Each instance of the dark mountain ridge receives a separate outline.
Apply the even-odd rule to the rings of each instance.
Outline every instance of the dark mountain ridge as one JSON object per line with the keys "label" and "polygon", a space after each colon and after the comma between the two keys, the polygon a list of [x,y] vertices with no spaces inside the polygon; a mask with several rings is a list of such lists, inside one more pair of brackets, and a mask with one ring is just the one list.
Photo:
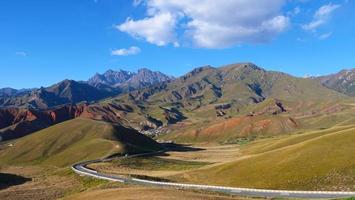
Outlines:
{"label": "dark mountain ridge", "polygon": [[34,90],[25,94],[12,97],[8,97],[0,98],[0,106],[5,107],[13,106],[18,107],[28,107],[38,109],[47,109],[58,105],[69,104],[74,104],[85,101],[86,102],[90,102],[102,99],[113,95],[112,93],[102,90],[96,88],[85,83],[81,83],[71,80],[65,80],[46,88],[42,88]]}

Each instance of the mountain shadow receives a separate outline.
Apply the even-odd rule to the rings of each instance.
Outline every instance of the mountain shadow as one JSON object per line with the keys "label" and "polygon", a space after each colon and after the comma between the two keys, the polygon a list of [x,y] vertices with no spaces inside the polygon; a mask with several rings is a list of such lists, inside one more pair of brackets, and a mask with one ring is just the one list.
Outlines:
{"label": "mountain shadow", "polygon": [[13,174],[1,173],[0,174],[0,190],[5,189],[9,187],[17,185],[24,184],[24,183],[33,180],[30,178],[28,178]]}

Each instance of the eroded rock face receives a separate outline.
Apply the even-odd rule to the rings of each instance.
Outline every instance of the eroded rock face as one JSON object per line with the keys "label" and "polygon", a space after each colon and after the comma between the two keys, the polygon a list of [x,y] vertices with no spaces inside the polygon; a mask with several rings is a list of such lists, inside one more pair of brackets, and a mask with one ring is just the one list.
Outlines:
{"label": "eroded rock face", "polygon": [[51,110],[41,111],[32,109],[24,108],[0,108],[0,135],[3,140],[13,139],[24,136],[31,133],[48,127],[57,123],[58,123],[81,116],[82,113],[86,110],[87,106],[85,105],[80,105],[76,106],[70,105],[63,106],[57,107]]}
{"label": "eroded rock face", "polygon": [[[16,124],[23,121],[33,121],[41,117],[41,114],[36,112],[36,111],[30,109],[14,108],[2,108],[4,109],[0,109],[0,129],[5,128],[12,125]],[[45,120],[49,120],[49,118],[48,118]]]}
{"label": "eroded rock face", "polygon": [[[27,108],[0,108],[0,135],[3,140],[16,139],[48,127],[61,122],[79,117],[82,117],[91,119],[104,121],[116,124],[127,123],[126,115],[134,111],[130,105],[109,103],[104,105],[97,104],[89,105],[85,104],[73,105],[65,105],[46,110],[38,110]],[[155,129],[164,124],[160,121],[148,116],[146,116],[141,125],[143,130],[150,129]],[[173,120],[177,121],[181,118],[178,113],[171,111],[166,111],[172,113],[167,115]]]}
{"label": "eroded rock face", "polygon": [[87,106],[85,105],[82,105],[78,106],[64,106],[48,111],[44,112],[47,114],[49,114],[52,122],[55,123],[61,122],[70,119],[78,117],[86,110]]}

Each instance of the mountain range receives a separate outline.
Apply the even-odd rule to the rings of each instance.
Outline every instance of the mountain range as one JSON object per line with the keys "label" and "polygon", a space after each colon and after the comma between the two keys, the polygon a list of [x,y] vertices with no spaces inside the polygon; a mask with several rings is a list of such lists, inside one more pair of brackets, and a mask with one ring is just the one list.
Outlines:
{"label": "mountain range", "polygon": [[167,81],[173,80],[174,77],[166,75],[160,72],[155,72],[150,70],[146,68],[141,68],[143,69],[139,69],[137,73],[122,70],[118,71],[109,70],[102,74],[98,74],[98,73],[91,78],[87,81],[88,84],[100,89],[105,89],[110,88],[113,90],[128,91],[136,90],[139,89],[156,84]]}
{"label": "mountain range", "polygon": [[173,80],[173,77],[168,76],[160,72],[154,72],[147,69],[141,69],[136,73],[121,70],[117,71],[109,70],[103,74],[97,74],[95,75],[87,81],[83,81],[65,80],[46,88],[42,87],[39,89],[17,90],[10,88],[6,88],[0,89],[0,106],[5,107],[9,107],[13,106],[20,107],[27,107],[42,110],[65,104],[74,104],[82,102],[92,102],[117,95],[126,92],[142,88],[166,81]]}
{"label": "mountain range", "polygon": [[[109,70],[103,74],[97,74],[86,81],[65,80],[51,86],[19,91],[7,88],[2,90],[0,101],[0,170],[15,174],[30,171],[22,176],[30,177],[38,183],[18,185],[21,194],[29,188],[32,200],[34,191],[42,197],[45,192],[38,192],[37,186],[50,185],[42,191],[50,190],[55,186],[68,185],[68,189],[59,196],[55,194],[48,199],[60,197],[84,187],[77,184],[96,185],[97,181],[91,182],[69,172],[70,166],[78,162],[100,159],[106,162],[89,164],[90,169],[109,175],[117,173],[121,176],[134,177],[150,180],[252,188],[296,190],[333,191],[354,191],[354,145],[355,121],[354,70],[344,70],[336,74],[320,77],[300,78],[281,72],[269,71],[251,63],[239,63],[219,67],[205,66],[196,68],[178,78],[173,78],[164,74],[143,69],[136,73]],[[163,152],[160,156],[128,157],[135,154]],[[11,196],[14,192],[11,187],[6,196]],[[126,159],[108,159],[119,156]],[[107,184],[96,187],[106,188]]]}
{"label": "mountain range", "polygon": [[[263,127],[265,133],[278,133],[292,131],[301,127],[301,121],[297,120],[297,116],[316,115],[320,113],[333,113],[343,108],[335,103],[349,98],[354,95],[354,70],[341,71],[337,74],[314,78],[299,78],[280,72],[268,71],[251,63],[238,63],[215,68],[211,66],[199,67],[178,78],[174,78],[159,72],[154,72],[147,69],[140,69],[137,73],[109,70],[103,74],[96,74],[87,81],[81,81],[65,80],[49,87],[18,92],[10,89],[2,89],[0,100],[0,115],[2,123],[0,129],[0,135],[6,139],[16,138],[50,126],[54,124],[81,116],[87,118],[121,124],[143,131],[179,123],[184,121],[188,123],[182,128],[186,128],[186,134],[190,131],[194,132],[200,124],[215,126],[219,118],[226,119],[220,123],[235,123],[235,117],[248,117],[238,119],[244,128],[238,132],[248,135],[254,134],[258,126],[264,118],[273,119],[273,125]],[[254,116],[261,121],[249,120]],[[228,141],[234,138],[223,137]],[[193,121],[193,126],[188,124]]]}
{"label": "mountain range", "polygon": [[0,98],[11,97],[18,96],[30,91],[35,89],[21,89],[19,90],[11,88],[0,88]]}

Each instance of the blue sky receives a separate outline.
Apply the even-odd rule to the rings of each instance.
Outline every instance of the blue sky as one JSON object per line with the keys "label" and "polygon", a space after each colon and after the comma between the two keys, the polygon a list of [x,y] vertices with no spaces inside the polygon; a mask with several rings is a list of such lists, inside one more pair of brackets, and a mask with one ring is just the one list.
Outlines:
{"label": "blue sky", "polygon": [[0,68],[1,72],[0,87],[27,88],[47,86],[65,79],[86,80],[97,72],[102,73],[109,69],[121,69],[135,71],[139,68],[145,67],[171,75],[179,76],[198,66],[207,65],[219,66],[232,63],[249,61],[269,70],[281,71],[298,76],[327,74],[355,66],[355,4],[353,0],[252,0],[248,1],[238,0],[218,4],[213,0],[148,0],[144,1],[116,0],[35,0],[31,1],[17,0],[2,0],[0,4]]}

